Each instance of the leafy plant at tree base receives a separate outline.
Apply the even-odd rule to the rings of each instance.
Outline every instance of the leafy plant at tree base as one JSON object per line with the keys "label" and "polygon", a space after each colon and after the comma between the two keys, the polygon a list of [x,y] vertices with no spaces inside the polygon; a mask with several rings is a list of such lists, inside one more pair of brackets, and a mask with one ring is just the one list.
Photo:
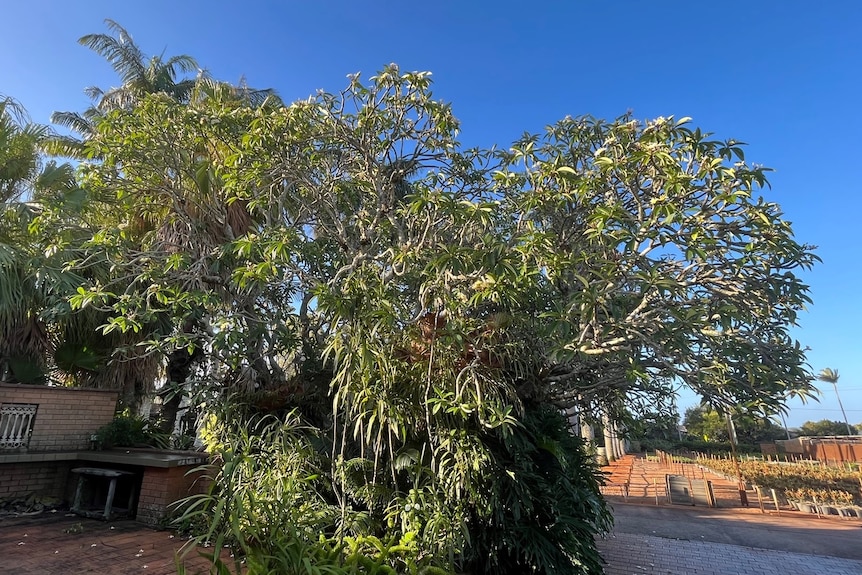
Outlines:
{"label": "leafy plant at tree base", "polygon": [[561,574],[602,573],[602,561],[595,549],[594,539],[610,529],[612,521],[610,511],[599,493],[600,477],[597,472],[594,458],[588,456],[582,441],[569,433],[564,419],[557,413],[544,408],[531,408],[526,411],[523,421],[523,431],[504,439],[492,450],[494,471],[489,474],[488,507],[472,509],[471,540],[465,552],[465,564],[471,573],[507,574],[536,573]]}
{"label": "leafy plant at tree base", "polygon": [[153,432],[150,428],[148,420],[132,414],[127,410],[117,414],[111,422],[99,428],[95,434],[98,445],[103,448],[122,447],[134,447],[151,446],[166,449],[171,447],[170,435]]}
{"label": "leafy plant at tree base", "polygon": [[[319,431],[301,424],[294,413],[279,419],[272,416],[246,418],[236,406],[210,426],[209,437],[217,457],[209,493],[188,498],[179,505],[178,524],[206,522],[195,541],[229,545],[244,561],[250,573],[403,573],[432,575],[450,573],[456,568],[476,573],[521,573],[525,570],[546,573],[601,573],[601,560],[594,547],[594,537],[610,528],[610,513],[599,493],[596,465],[586,454],[582,442],[567,432],[564,419],[556,412],[538,407],[527,410],[523,432],[506,436],[494,433],[484,439],[490,463],[471,494],[465,493],[459,505],[469,538],[466,547],[457,546],[442,554],[437,538],[447,539],[446,530],[463,528],[452,524],[451,512],[432,503],[433,482],[394,498],[391,508],[370,506],[373,496],[362,495],[359,485],[354,501],[346,510],[336,505],[321,476],[326,455],[312,448],[320,439]],[[433,473],[414,464],[413,471],[428,479]],[[218,551],[210,557],[215,564],[228,564]]]}
{"label": "leafy plant at tree base", "polygon": [[[448,572],[428,564],[433,558],[422,555],[414,532],[392,533],[384,540],[368,533],[374,527],[367,512],[351,510],[348,518],[332,501],[320,468],[325,456],[314,449],[313,444],[319,441],[318,431],[302,425],[294,413],[281,419],[271,416],[245,416],[235,407],[210,428],[210,445],[217,456],[215,466],[202,468],[212,474],[209,492],[187,498],[178,504],[179,515],[175,522],[181,525],[205,523],[195,540],[199,544],[215,542],[216,551],[206,556],[220,569],[227,570],[230,564],[221,553],[222,546],[230,546],[237,554],[237,571],[240,556],[249,574],[400,573],[444,575]],[[338,524],[352,524],[353,536],[335,532]]]}

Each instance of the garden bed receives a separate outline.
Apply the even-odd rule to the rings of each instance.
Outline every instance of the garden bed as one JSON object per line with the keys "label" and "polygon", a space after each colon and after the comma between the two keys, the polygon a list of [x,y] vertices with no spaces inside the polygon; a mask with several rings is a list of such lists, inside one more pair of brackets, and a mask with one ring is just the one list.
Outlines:
{"label": "garden bed", "polygon": [[[839,515],[851,518],[862,518],[862,472],[853,466],[831,467],[822,464],[774,462],[743,460],[738,463],[740,471],[745,482],[767,489],[774,489],[786,499],[788,505],[798,510],[823,515]],[[734,462],[730,459],[700,458],[698,463],[720,474],[731,476],[736,474]]]}

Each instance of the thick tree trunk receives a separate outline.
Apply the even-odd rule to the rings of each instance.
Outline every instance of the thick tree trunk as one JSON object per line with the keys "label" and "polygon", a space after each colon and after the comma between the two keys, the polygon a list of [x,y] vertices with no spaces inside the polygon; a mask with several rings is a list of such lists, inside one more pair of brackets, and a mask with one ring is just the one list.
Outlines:
{"label": "thick tree trunk", "polygon": [[168,382],[164,389],[160,394],[163,399],[159,428],[160,432],[169,434],[173,433],[180,407],[186,395],[185,388],[195,362],[201,358],[204,352],[199,348],[195,348],[194,352],[190,353],[184,348],[176,350],[169,355],[167,368]]}

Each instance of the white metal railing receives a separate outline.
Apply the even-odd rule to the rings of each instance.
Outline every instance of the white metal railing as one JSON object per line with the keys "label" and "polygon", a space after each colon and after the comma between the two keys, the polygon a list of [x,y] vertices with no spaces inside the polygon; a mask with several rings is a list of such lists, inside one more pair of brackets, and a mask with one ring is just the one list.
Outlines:
{"label": "white metal railing", "polygon": [[28,446],[37,410],[39,404],[0,403],[0,450],[9,450],[25,448]]}

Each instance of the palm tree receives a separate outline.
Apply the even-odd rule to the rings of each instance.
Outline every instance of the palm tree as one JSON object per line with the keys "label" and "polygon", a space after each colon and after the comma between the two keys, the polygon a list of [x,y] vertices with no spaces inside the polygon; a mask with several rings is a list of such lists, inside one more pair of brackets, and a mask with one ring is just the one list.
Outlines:
{"label": "palm tree", "polygon": [[82,113],[72,112],[55,112],[51,117],[51,121],[66,128],[79,135],[81,139],[70,136],[54,136],[46,144],[47,151],[52,154],[83,160],[87,156],[84,142],[93,136],[96,126],[105,113],[115,109],[130,108],[148,94],[163,93],[180,102],[189,102],[199,81],[208,77],[201,69],[195,78],[180,78],[180,74],[198,70],[197,62],[191,56],[185,55],[174,56],[164,60],[162,55],[147,57],[135,43],[127,30],[113,20],[105,19],[106,25],[116,35],[104,34],[89,34],[80,38],[79,43],[88,47],[106,59],[120,78],[121,86],[105,90],[95,86],[86,88],[85,92],[95,103]]}
{"label": "palm tree", "polygon": [[135,44],[130,34],[120,25],[112,20],[106,19],[106,26],[117,35],[101,34],[88,34],[79,39],[79,43],[90,48],[107,60],[121,80],[121,86],[105,91],[97,87],[88,88],[86,92],[96,103],[96,108],[103,112],[119,108],[127,108],[134,105],[141,97],[148,94],[163,93],[180,102],[187,102],[196,84],[195,78],[178,79],[179,73],[188,73],[198,69],[197,61],[187,55],[172,56],[165,61],[161,55],[147,58],[140,48]]}
{"label": "palm tree", "polygon": [[10,202],[26,197],[41,167],[41,157],[38,144],[48,135],[48,128],[31,123],[23,107],[14,99],[0,95],[0,202]]}
{"label": "palm tree", "polygon": [[830,368],[824,368],[820,373],[817,379],[832,384],[835,390],[836,395],[847,429],[848,435],[853,435],[853,433],[850,426],[839,395],[837,387],[837,383],[839,379],[839,372]]}
{"label": "palm tree", "polygon": [[[108,112],[119,109],[131,110],[149,94],[164,95],[181,105],[204,106],[217,104],[260,107],[281,106],[281,102],[272,90],[253,90],[242,82],[237,86],[212,80],[205,71],[199,70],[195,77],[183,76],[198,68],[194,59],[188,56],[176,56],[165,59],[163,55],[148,57],[134,42],[131,36],[122,26],[111,20],[105,20],[110,34],[89,34],[78,41],[105,58],[120,78],[120,86],[106,90],[94,87],[85,91],[94,102],[84,113],[62,112],[52,115],[52,121],[69,129],[80,137],[59,137],[52,140],[49,150],[55,154],[86,160],[92,151],[86,143],[100,137],[98,127],[105,119]],[[169,210],[157,210],[153,213],[135,212],[144,204],[136,203],[129,207],[130,213],[112,212],[118,217],[149,222],[139,233],[132,233],[133,241],[145,241],[147,230],[156,235],[155,245],[149,246],[157,251],[168,244],[175,243],[185,251],[193,252],[201,237],[171,237],[177,217],[189,218],[189,214],[177,214]],[[192,365],[200,356],[200,352],[193,354],[184,348],[166,353],[166,371],[171,389],[182,390]],[[236,231],[238,222],[247,224],[250,218],[244,201],[230,202],[223,206],[209,206],[207,198],[195,197],[189,203],[196,206],[203,201],[209,209],[202,210],[202,214],[228,212],[224,215]],[[166,427],[170,430],[174,413],[183,393],[172,393],[166,403]],[[179,321],[178,325],[159,327],[163,331],[185,333],[196,329],[195,322]],[[207,179],[209,172],[201,169],[196,180],[209,191],[213,183]],[[177,190],[184,202],[194,190]],[[147,393],[149,385],[143,385],[136,392]],[[83,365],[89,357],[75,354]],[[140,360],[125,362],[129,369]],[[149,361],[158,355],[148,354]]]}
{"label": "palm tree", "polygon": [[54,162],[44,162],[40,147],[51,134],[47,127],[31,123],[23,107],[16,100],[0,96],[0,379],[31,383],[44,381],[50,366],[51,330],[44,318],[45,309],[57,303],[54,297],[59,289],[75,289],[63,281],[62,274],[56,274],[45,263],[49,259],[34,222],[45,217],[45,205],[52,202],[60,203],[75,186],[72,167],[67,164],[58,165]]}
{"label": "palm tree", "polygon": [[0,328],[0,380],[39,381],[44,375],[45,357],[47,338],[44,328],[34,313],[32,303],[37,298],[38,290],[33,279],[33,268],[27,226],[32,217],[32,206],[26,201],[32,196],[34,183],[42,166],[38,146],[46,133],[45,127],[32,124],[22,106],[12,98],[2,97],[0,101],[0,215]]}

